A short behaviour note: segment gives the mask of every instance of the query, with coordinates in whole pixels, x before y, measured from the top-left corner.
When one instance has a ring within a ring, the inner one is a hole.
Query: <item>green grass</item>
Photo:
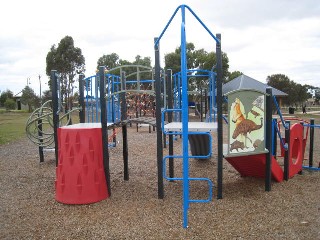
[[[30,115],[30,113],[14,111],[15,112],[5,112],[1,111],[0,114],[0,145],[6,144],[10,142],[14,141],[24,136],[25,136],[25,128],[26,122],[28,118]]]
[[[0,145],[3,145],[11,142],[21,138],[26,135],[25,129],[27,120],[31,114],[27,112],[23,111],[9,111],[1,110],[0,113]],[[74,124],[79,122],[78,112],[76,111],[72,113],[72,123]],[[65,122],[62,123],[65,124]]]
[[[315,120],[315,124],[320,124],[320,115],[318,114],[311,114],[307,113],[307,114],[296,113],[291,115],[294,116],[294,117],[308,121],[310,121],[311,117],[312,118]],[[289,116],[287,115],[286,114],[285,118],[288,117],[290,117],[290,114]]]
[[[16,140],[24,136],[26,136],[25,129],[27,119],[28,119],[31,114],[24,111],[10,111],[10,112],[3,110],[4,111],[0,111],[0,145],[3,145]],[[315,120],[315,124],[320,124],[320,115],[308,114],[294,114],[295,117],[304,119],[305,120],[310,120],[310,118],[314,118]],[[74,124],[78,122],[78,112],[74,112],[72,115],[73,123]]]

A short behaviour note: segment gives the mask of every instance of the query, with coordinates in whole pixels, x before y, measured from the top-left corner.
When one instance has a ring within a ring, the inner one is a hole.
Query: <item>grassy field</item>
[[[26,122],[31,113],[29,113],[18,111],[9,112],[5,111],[0,111],[0,145],[2,145],[16,140],[20,138],[26,134],[25,132],[25,128]],[[316,124],[320,124],[320,115],[318,114],[301,114],[296,113],[294,116],[305,120],[309,120],[310,118],[314,118]],[[73,124],[78,122],[78,114],[79,113],[76,112],[72,113]]]
[[[0,145],[2,145],[18,139],[25,135],[25,128],[26,122],[30,114],[31,113],[21,112],[0,112]]]
[[[3,145],[16,140],[26,135],[25,129],[27,120],[31,114],[26,112],[20,111],[10,111],[0,110],[0,145]],[[72,120],[73,124],[79,122],[78,112],[76,111],[72,113]],[[64,126],[66,123],[65,119],[62,123]]]

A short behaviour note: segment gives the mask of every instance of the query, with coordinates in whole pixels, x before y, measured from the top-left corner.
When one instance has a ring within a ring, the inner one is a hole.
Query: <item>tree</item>
[[[151,58],[149,57],[145,57],[143,58],[139,55],[138,54],[135,58],[135,60],[132,64],[136,65],[140,65],[148,67],[151,67]]]
[[[187,43],[186,47],[187,69],[191,69],[196,70],[196,69],[203,70],[215,70],[216,66],[216,52],[208,52],[203,49],[196,49],[194,43]],[[174,52],[169,53],[165,55],[165,69],[172,69],[173,74],[181,71],[181,47],[177,47]],[[189,77],[188,86],[188,90],[191,91],[199,90],[199,88],[207,88],[208,84],[208,77]],[[222,81],[225,83],[229,74],[228,70],[229,66],[229,60],[226,53],[222,53]],[[195,75],[202,74],[200,73],[195,73]]]
[[[273,74],[275,75],[268,76],[267,79],[267,85],[271,86],[288,94],[289,94],[291,86],[290,78],[283,74]]]
[[[110,53],[112,54],[104,55],[97,60],[97,66],[105,66],[108,71],[113,70],[109,73],[120,76],[120,67],[119,69],[111,70],[117,67],[131,65],[139,65],[144,66],[148,68],[151,68],[151,58],[149,57],[142,57],[138,54],[135,58],[135,61],[131,62],[127,60],[120,59],[118,55],[115,53]],[[125,70],[127,78],[125,79],[130,80],[136,80],[138,75],[134,73],[138,72],[136,67],[126,67]],[[140,75],[140,79],[151,79],[151,74],[146,72],[141,72]],[[133,84],[129,85],[133,88],[137,88],[135,84]],[[141,68],[138,70],[143,71],[147,69],[141,69]]]
[[[42,97],[42,103],[48,102],[47,101],[52,99],[52,91],[50,90],[45,90],[44,92],[43,90]]]
[[[75,76],[85,72],[85,59],[80,48],[75,47],[73,38],[69,36],[65,36],[60,42],[57,47],[53,45],[47,55],[46,60],[47,65],[46,68],[46,73],[49,77],[52,70],[56,70],[60,73],[61,95],[66,104],[66,110],[72,107],[72,104],[69,100],[73,93],[75,80]],[[51,89],[51,80],[49,80],[50,87]]]
[[[320,99],[320,88],[316,88],[315,91],[315,98],[317,103],[319,103]]]
[[[225,82],[228,82],[242,75],[243,75],[243,73],[239,71],[232,71],[234,72],[230,72],[228,75],[227,81]]]
[[[187,69],[195,69],[210,70],[216,67],[216,52],[208,52],[203,49],[196,50],[194,43],[187,43],[186,47],[187,63]],[[180,72],[181,70],[181,62],[180,58],[181,52],[181,48],[177,47],[174,52],[165,55],[165,68],[169,68],[173,70],[173,73]],[[222,53],[222,77],[224,83],[228,76],[229,60],[226,53]]]
[[[167,69],[171,68],[173,73],[181,72],[181,48],[177,47],[174,52],[169,53],[165,55],[165,68]],[[195,47],[193,43],[187,43],[186,46],[187,69],[193,69],[198,68],[194,65],[200,65],[199,61],[204,62],[200,60],[202,59],[197,59],[195,56]],[[201,50],[198,50],[198,58],[204,58],[205,52],[203,49],[199,49]],[[212,67],[211,65],[210,70]]]
[[[28,105],[28,111],[30,112],[32,111],[32,107],[38,107],[40,104],[40,98],[36,96],[36,95],[33,90],[33,89],[28,86],[26,86],[22,91],[21,102],[22,104],[27,105]]]
[[[5,103],[7,99],[13,99],[13,92],[7,89],[6,91],[2,92],[1,91],[0,100],[0,106],[4,106],[4,102]]]
[[[115,53],[110,53],[112,54],[104,55],[98,59],[97,64],[97,70],[98,70],[100,66],[105,66],[106,69],[109,70],[114,68],[118,66],[120,66],[120,61],[119,56]]]
[[[289,77],[283,74],[273,74],[275,75],[268,76],[267,79],[267,85],[271,86],[288,94],[288,97],[284,99],[284,103],[288,105],[293,105],[297,106],[303,104],[310,96],[307,91],[307,87],[300,84],[298,84],[293,81],[289,79]]]
[[[5,101],[4,105],[7,111],[8,110],[14,110],[16,105],[15,101],[13,99],[9,98]]]
[[[311,96],[312,95],[308,93],[308,88],[304,85],[294,83],[295,86],[293,90],[294,90],[294,93],[293,93],[295,97],[295,103],[300,105],[302,106],[306,105],[305,103]]]
[[[132,63],[126,65],[137,65],[147,67],[145,68],[139,68],[139,71],[146,71],[148,72],[141,72],[140,75],[140,79],[149,79],[149,81],[152,77],[152,71],[148,71],[147,69],[148,68],[152,69],[151,64],[151,58],[149,57],[142,57],[139,55],[137,55]],[[137,74],[134,73],[137,73],[137,68],[133,67],[131,68],[126,69],[126,75],[128,80],[133,80],[137,79]]]
[[[97,64],[97,70],[99,66],[105,66],[107,70],[110,70],[117,67],[125,65],[140,65],[144,66],[152,68],[151,67],[151,59],[150,57],[146,57],[142,58],[140,55],[136,55],[134,63],[126,60],[120,59],[118,55],[115,53],[110,53],[112,54],[104,55],[98,59]],[[126,75],[128,75],[135,72],[137,70],[133,68],[131,69],[127,69],[126,71]],[[120,70],[115,70],[111,72],[113,73],[112,74],[118,75],[120,74]]]

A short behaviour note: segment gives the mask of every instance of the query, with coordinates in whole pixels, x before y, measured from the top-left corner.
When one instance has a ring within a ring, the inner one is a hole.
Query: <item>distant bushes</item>
[[[14,110],[16,106],[16,104],[14,100],[10,98],[9,98],[4,102],[4,106],[6,110]]]

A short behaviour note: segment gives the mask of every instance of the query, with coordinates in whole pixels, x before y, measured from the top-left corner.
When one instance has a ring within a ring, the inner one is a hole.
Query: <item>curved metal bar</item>
[[[192,14],[199,22],[206,30],[210,35],[216,42],[216,43],[220,43],[220,40],[213,34],[212,33],[201,20],[193,11],[189,6],[185,5],[184,5]]]
[[[154,46],[156,47],[158,46],[161,39],[167,29],[171,23],[176,14],[181,7],[182,6],[178,6],[174,12],[170,19],[163,30],[160,35],[155,42]]]

